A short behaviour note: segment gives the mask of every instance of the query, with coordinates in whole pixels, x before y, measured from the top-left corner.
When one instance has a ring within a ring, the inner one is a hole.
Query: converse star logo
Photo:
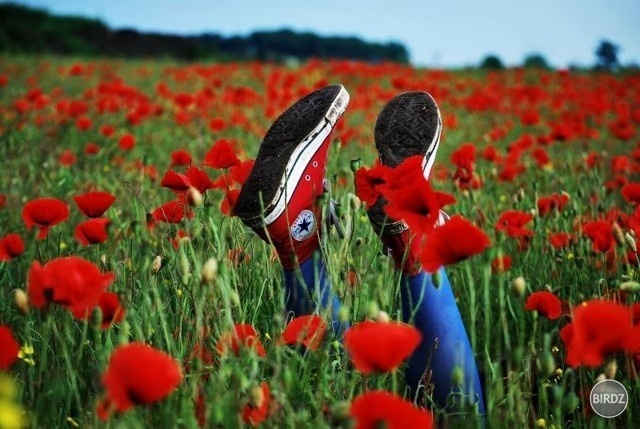
[[[314,215],[310,210],[304,210],[298,214],[291,227],[291,234],[294,239],[298,241],[302,241],[307,239],[315,232],[316,228],[316,223]]]

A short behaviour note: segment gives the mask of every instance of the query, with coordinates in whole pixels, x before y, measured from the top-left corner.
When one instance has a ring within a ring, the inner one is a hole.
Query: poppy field
[[[418,69],[403,65],[313,60],[297,66],[260,63],[185,64],[161,61],[80,60],[51,57],[0,57],[0,428],[109,427],[115,428],[282,427],[482,427],[480,417],[444,415],[427,396],[417,405],[406,399],[402,367],[418,341],[415,329],[400,322],[399,276],[365,214],[385,173],[376,162],[373,125],[380,110],[394,95],[407,90],[427,90],[440,105],[444,131],[428,190],[397,190],[389,199],[391,209],[417,231],[442,207],[452,219],[429,234],[419,262],[431,273],[444,264],[471,341],[483,383],[486,408],[483,427],[636,427],[640,422],[640,260],[640,74],[531,69],[449,71]],[[340,317],[351,325],[342,339],[333,333],[327,313],[285,319],[282,272],[275,252],[233,215],[233,207],[267,129],[283,110],[310,91],[337,82],[350,91],[350,104],[334,132],[326,171],[345,236],[341,239],[333,228],[323,228],[321,241],[329,278],[343,305]],[[619,380],[630,393],[625,413],[611,420],[596,415],[589,404],[589,391],[604,378]]]

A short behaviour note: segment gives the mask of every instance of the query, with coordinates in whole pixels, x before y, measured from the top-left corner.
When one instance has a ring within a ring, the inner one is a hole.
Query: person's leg
[[[264,240],[274,245],[283,268],[285,287],[285,306],[288,316],[298,316],[314,312],[329,313],[336,332],[341,332],[342,328],[337,319],[340,304],[338,299],[332,292],[319,251],[321,218],[321,210],[318,200],[324,192],[324,179],[331,132],[345,110],[349,100],[348,92],[340,85],[333,85],[318,90],[300,99],[279,116],[265,135],[253,168],[241,190],[233,210],[238,217]]]
[[[431,273],[421,272],[414,276],[403,275],[401,286],[401,295],[402,313],[404,322],[414,324],[422,334],[422,341],[411,357],[405,373],[407,384],[414,398],[421,396],[420,385],[426,381],[434,386],[433,398],[438,405],[449,410],[463,409],[470,404],[477,404],[479,413],[484,415],[484,405],[480,380],[472,349],[450,285],[445,271],[442,267],[438,273],[438,285],[435,285]]]
[[[402,273],[400,294],[403,320],[414,325],[422,334],[422,341],[409,360],[406,370],[406,380],[412,399],[422,399],[426,387],[432,390],[432,396],[439,407],[452,411],[463,410],[459,399],[464,396],[477,406],[480,413],[484,413],[482,389],[472,349],[446,273],[442,268],[438,271],[439,282],[436,286],[432,275],[422,271],[418,258],[422,241],[413,239],[412,232],[402,220],[389,219],[384,211],[386,200],[381,195],[375,204],[369,208],[368,214],[373,227],[394,260],[396,266]],[[408,92],[395,97],[382,110],[375,124],[375,141],[382,165],[395,168],[410,156],[423,155],[422,172],[424,180],[428,180],[439,144],[442,125],[439,109],[434,99],[426,92]],[[446,222],[447,216],[441,212],[438,219],[438,225]],[[426,381],[431,386],[423,386]]]
[[[340,321],[339,313],[341,308],[341,302],[332,290],[323,261],[320,254],[316,253],[313,257],[302,263],[299,270],[284,270],[285,292],[285,308],[288,314],[296,316],[318,312],[322,313],[327,312],[330,317],[333,330],[336,334],[341,335],[347,327],[346,323]],[[310,297],[315,297],[315,305],[311,302]]]

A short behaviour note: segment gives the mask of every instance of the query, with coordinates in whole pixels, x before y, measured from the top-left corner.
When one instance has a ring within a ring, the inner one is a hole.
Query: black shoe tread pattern
[[[435,101],[428,93],[421,91],[413,91],[399,94],[387,103],[380,112],[376,121],[374,134],[376,147],[382,164],[394,168],[400,164],[408,157],[416,155],[424,155],[430,150],[435,149],[430,147],[439,126],[439,115],[438,107]],[[368,211],[369,218],[379,233],[383,228],[388,229],[395,220],[389,219],[384,211],[387,201],[381,196]]]
[[[276,120],[268,130],[261,144],[255,163],[249,176],[243,185],[234,208],[234,214],[243,219],[250,219],[261,215],[263,207],[271,202],[275,196],[289,160],[299,143],[313,131],[315,127],[323,121],[327,113],[342,87],[341,85],[332,85],[317,90],[305,96],[286,109]]]

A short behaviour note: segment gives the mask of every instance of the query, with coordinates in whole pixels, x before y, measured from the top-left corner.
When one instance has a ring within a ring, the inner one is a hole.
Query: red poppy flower
[[[215,187],[214,183],[210,179],[208,175],[202,170],[196,167],[192,166],[187,170],[186,175],[190,182],[192,186],[196,188],[199,192],[204,193],[209,189],[211,189]]]
[[[209,129],[213,132],[217,132],[223,130],[226,126],[226,122],[221,118],[212,118],[209,122]]]
[[[630,228],[634,231],[636,236],[640,238],[640,207],[639,205],[629,217],[628,220],[629,228]]]
[[[549,234],[548,238],[549,242],[553,248],[557,249],[561,249],[568,246],[573,238],[572,234],[561,232]]]
[[[190,166],[192,162],[192,158],[190,154],[185,150],[178,150],[171,153],[171,167],[178,166]]]
[[[0,239],[0,261],[8,261],[22,254],[25,250],[25,246],[23,241],[21,237],[17,234],[12,233],[7,235]]]
[[[307,350],[315,351],[322,341],[326,332],[327,326],[326,322],[320,317],[316,315],[306,315],[295,318],[289,322],[282,334],[281,341],[287,345],[296,346],[302,344]]]
[[[240,350],[244,348],[252,349],[259,357],[265,357],[266,353],[264,348],[258,337],[258,334],[252,326],[247,324],[236,324],[232,331],[228,331],[222,334],[216,345],[216,349],[220,355],[225,355],[230,352],[237,356],[240,354]]]
[[[10,368],[13,363],[17,360],[20,347],[19,344],[14,337],[12,332],[6,325],[0,325],[0,370],[6,370]]]
[[[459,146],[452,154],[450,159],[452,163],[459,167],[473,169],[473,164],[475,163],[476,153],[476,148],[474,144],[470,143],[466,143]]]
[[[65,150],[60,154],[59,159],[59,161],[60,165],[69,167],[76,163],[76,156],[73,151],[69,150]]]
[[[377,200],[380,195],[379,185],[385,185],[386,181],[385,175],[391,170],[387,167],[381,165],[377,165],[370,169],[360,168],[355,172],[355,189],[357,197],[363,202],[365,203],[366,208],[371,207]]]
[[[621,193],[625,200],[630,203],[637,206],[640,202],[640,183],[628,183],[621,188]]]
[[[131,343],[117,347],[111,356],[106,370],[101,377],[106,396],[100,405],[98,411],[99,417],[103,420],[107,420],[111,411],[125,412],[136,405],[148,405],[161,401],[169,395],[180,385],[183,376],[180,364],[169,355],[142,343]]]
[[[234,181],[241,186],[242,186],[247,179],[250,174],[255,162],[254,160],[248,160],[232,166],[230,169],[231,176]]]
[[[420,178],[424,179],[423,172],[423,167],[424,157],[420,155],[416,155],[405,158],[402,163],[392,168],[388,168],[388,171],[385,175],[386,180],[390,188],[399,188],[412,183]]]
[[[487,161],[492,162],[497,162],[501,160],[501,156],[493,145],[487,145],[484,149],[482,153],[482,157]]]
[[[374,372],[387,372],[396,369],[405,359],[409,357],[421,341],[421,334],[413,325],[395,322],[382,323],[366,321],[354,325],[344,333],[344,345],[357,369],[364,374]]]
[[[115,132],[115,127],[109,124],[104,124],[102,125],[101,125],[99,130],[101,135],[107,138],[111,137]]]
[[[156,209],[151,213],[151,217],[153,221],[157,222],[174,223],[180,223],[185,216],[186,212],[186,208],[184,203],[176,200],[164,204]]]
[[[512,257],[504,255],[504,256],[494,258],[491,262],[491,267],[492,273],[502,273],[507,271],[511,268],[512,262]]]
[[[496,223],[496,230],[504,232],[511,237],[521,237],[532,236],[533,232],[523,227],[534,218],[531,214],[514,210],[510,210],[502,213]]]
[[[114,293],[103,293],[98,300],[98,307],[100,308],[102,316],[101,328],[106,329],[113,324],[121,322],[125,316],[125,311],[120,302],[118,295]]]
[[[165,174],[161,181],[161,186],[169,189],[175,192],[180,193],[184,192],[191,187],[191,184],[188,177],[185,175],[177,173],[172,170],[168,170]]]
[[[554,320],[560,317],[562,312],[560,299],[555,295],[546,291],[538,291],[540,292],[535,292],[528,297],[525,303],[525,309],[531,311],[536,311],[541,315],[551,320]]]
[[[181,229],[176,231],[176,233],[174,237],[170,239],[170,243],[171,243],[173,248],[177,251],[183,238],[189,238],[189,236],[187,232]]]
[[[85,154],[92,155],[94,155],[100,152],[100,148],[97,144],[93,142],[88,142],[90,143],[87,143],[84,150]]]
[[[100,218],[108,208],[112,205],[116,198],[115,196],[107,192],[97,191],[99,192],[91,192],[73,197],[76,204],[83,214],[91,218]]]
[[[90,129],[93,125],[91,119],[85,116],[82,116],[76,119],[76,127],[78,131],[86,131]]]
[[[603,221],[594,221],[583,224],[582,232],[592,241],[592,249],[597,252],[608,252],[614,244],[613,228],[609,222]]]
[[[243,407],[242,416],[244,422],[253,426],[257,426],[264,422],[269,415],[271,400],[271,395],[269,387],[266,382],[262,382],[260,386],[252,396],[250,402]]]
[[[132,149],[135,147],[136,143],[135,137],[131,134],[128,133],[124,135],[119,139],[118,144],[119,148],[123,150],[127,150],[127,151]]]
[[[543,148],[539,147],[538,147],[531,151],[531,155],[534,159],[536,163],[539,167],[543,167],[550,163],[550,158],[547,152]]]
[[[37,226],[39,230],[37,238],[42,239],[46,238],[50,227],[66,220],[69,215],[69,208],[63,201],[52,198],[42,198],[27,202],[24,206],[22,213],[22,217],[28,230],[31,230],[33,226]]]
[[[443,266],[456,263],[471,256],[482,252],[491,245],[490,240],[483,231],[466,220],[461,216],[454,216],[442,226],[438,227],[428,235],[426,241],[422,247],[420,255],[420,260],[424,269],[429,272],[433,273]]]
[[[48,262],[42,266],[37,262],[33,262],[28,275],[28,290],[31,303],[35,308],[40,308],[49,303],[55,303],[63,306],[73,313],[76,318],[84,318],[97,305],[101,296],[114,280],[114,274],[110,273],[103,274],[97,266],[79,257],[72,256],[70,257],[59,257]]]
[[[596,367],[602,364],[607,355],[621,351],[631,351],[634,346],[633,313],[631,308],[609,301],[592,300],[573,309],[572,322],[564,327],[560,332],[560,336],[564,343],[567,351],[566,361],[569,366],[576,367],[581,366]]]
[[[107,227],[110,223],[109,218],[98,218],[96,219],[90,219],[77,225],[75,229],[75,239],[84,246],[102,243],[108,239]]]
[[[554,210],[561,212],[564,208],[566,204],[569,200],[569,196],[565,194],[557,194],[553,195],[539,198],[537,204],[538,212],[541,216],[545,216]]]
[[[411,184],[400,188],[385,190],[384,195],[388,202],[384,209],[385,213],[392,219],[399,220],[404,220],[412,231],[417,234],[428,234],[434,229],[440,214],[440,206],[438,198],[431,188],[430,184],[426,181],[420,178]]]
[[[515,162],[506,162],[501,170],[498,175],[498,180],[505,182],[510,182],[514,180],[514,179],[525,171],[525,168],[517,161]]]
[[[221,203],[220,209],[222,214],[226,216],[234,216],[233,212],[233,208],[234,208],[238,198],[240,191],[237,189],[229,189],[225,192],[225,196]]]
[[[233,149],[229,140],[225,139],[219,139],[210,149],[205,156],[205,159],[203,165],[218,169],[224,169],[240,163],[240,162]]]
[[[416,407],[412,403],[394,395],[386,391],[379,390],[375,391],[368,391],[360,395],[353,400],[350,407],[350,413],[355,420],[356,424],[355,429],[372,429],[383,427],[390,429],[421,428],[429,429],[433,427],[434,423],[433,415],[427,410]]]

